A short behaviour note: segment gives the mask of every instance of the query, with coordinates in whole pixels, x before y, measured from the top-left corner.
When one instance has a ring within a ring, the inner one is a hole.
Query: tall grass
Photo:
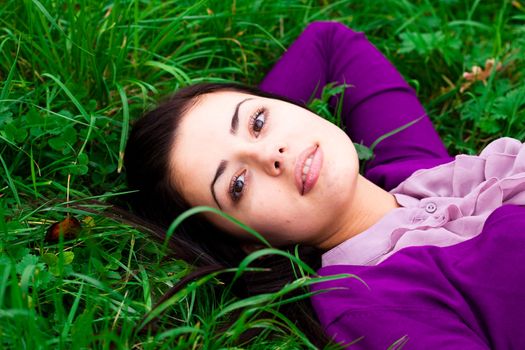
[[[505,135],[525,140],[525,61],[525,1],[450,0],[322,1],[307,0],[157,1],[122,0],[106,1],[80,0],[4,0],[0,8],[0,345],[10,349],[87,348],[120,349],[255,348],[306,349],[312,345],[277,308],[288,299],[286,292],[239,300],[225,292],[214,275],[193,283],[169,300],[155,331],[135,333],[134,329],[160,296],[191,269],[185,262],[165,258],[161,245],[154,244],[148,234],[104,215],[107,201],[116,199],[125,189],[121,168],[123,152],[130,122],[162,96],[185,84],[205,80],[233,80],[255,85],[307,24],[315,20],[338,20],[362,32],[390,58],[420,95],[450,152],[476,153],[493,138]],[[70,215],[80,219],[83,227],[78,238],[53,242],[44,239],[49,225]],[[460,92],[462,74],[474,65],[482,66],[491,57],[503,65],[484,82],[475,82],[464,92]],[[247,341],[239,340],[244,329],[262,328],[261,336]],[[286,289],[305,288],[312,280],[303,277]],[[223,328],[232,316],[238,317],[228,329]]]

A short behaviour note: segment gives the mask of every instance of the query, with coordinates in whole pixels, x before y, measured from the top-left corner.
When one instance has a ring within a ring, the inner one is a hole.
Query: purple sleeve
[[[407,342],[403,349],[525,349],[525,297],[525,207],[506,205],[494,211],[488,218],[480,235],[464,242],[444,248],[432,246],[404,248],[377,266],[336,265],[324,267],[319,271],[319,275],[356,274],[363,282],[353,278],[346,278],[314,285],[313,291],[326,290],[312,298],[312,302],[321,322],[329,334],[339,341],[346,343],[357,341],[356,346],[350,349],[385,349],[404,336]]]
[[[415,170],[432,167],[452,160],[448,155],[440,139],[415,94],[392,64],[367,40],[364,34],[355,32],[340,23],[332,22],[316,22],[309,25],[301,35],[290,47],[265,78],[260,86],[264,90],[283,95],[299,102],[307,102],[314,93],[319,96],[322,89],[327,83],[346,84],[351,86],[346,89],[343,101],[343,114],[346,130],[352,140],[369,146],[379,137],[421,117],[417,123],[379,143],[375,149],[375,159],[369,163],[365,175],[374,182],[388,189],[392,188],[412,174]]]

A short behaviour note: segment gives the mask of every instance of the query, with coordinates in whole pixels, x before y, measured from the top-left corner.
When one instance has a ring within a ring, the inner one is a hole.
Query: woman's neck
[[[319,249],[328,250],[368,229],[375,224],[388,213],[399,206],[393,195],[368,180],[362,176],[358,175],[354,196],[346,211],[346,215],[340,222],[341,225],[329,238],[317,245]]]

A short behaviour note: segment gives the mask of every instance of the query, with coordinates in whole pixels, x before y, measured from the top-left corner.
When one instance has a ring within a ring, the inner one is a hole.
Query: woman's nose
[[[266,144],[257,143],[250,145],[244,154],[247,156],[246,162],[254,164],[251,166],[259,167],[271,176],[278,176],[283,172],[286,165],[285,162],[286,145],[282,144]]]

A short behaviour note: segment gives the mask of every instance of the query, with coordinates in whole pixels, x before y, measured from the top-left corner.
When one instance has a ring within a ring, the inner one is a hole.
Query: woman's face
[[[259,232],[274,245],[284,245],[294,243],[304,243],[321,247],[334,234],[343,229],[355,187],[358,171],[358,161],[354,146],[346,134],[336,126],[307,110],[287,102],[230,91],[222,91],[201,96],[195,104],[182,119],[177,131],[171,155],[172,182],[191,206],[204,205],[218,208],[238,219]],[[221,228],[239,237],[249,239],[250,235],[237,226],[214,214],[207,214],[208,219]]]

